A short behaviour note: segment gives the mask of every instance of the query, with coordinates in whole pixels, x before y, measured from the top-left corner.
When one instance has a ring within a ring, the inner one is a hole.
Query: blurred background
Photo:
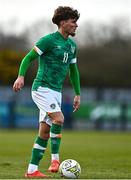
[[[26,75],[25,82],[25,86],[19,93],[13,93],[12,86],[17,77],[19,65],[22,59],[40,37],[57,30],[56,26],[52,24],[51,19],[56,8],[61,5],[72,6],[80,12],[81,16],[78,22],[79,26],[76,35],[74,39],[77,43],[78,47],[78,63],[81,80],[81,107],[78,112],[72,113],[72,105],[74,93],[70,84],[68,77],[65,81],[63,91],[63,102],[62,109],[65,116],[64,129],[93,130],[113,130],[131,131],[131,10],[131,0],[86,0],[86,4],[80,0],[55,0],[51,1],[41,0],[0,0],[0,75],[0,128],[38,128],[38,110],[31,98],[31,86],[37,70],[37,60],[32,63]]]

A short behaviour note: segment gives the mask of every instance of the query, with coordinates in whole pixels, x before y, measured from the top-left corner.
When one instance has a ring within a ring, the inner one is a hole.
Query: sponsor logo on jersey
[[[74,53],[75,51],[75,47],[73,46],[71,46],[71,52]]]
[[[56,46],[57,49],[61,49],[61,46],[57,45],[59,46]]]

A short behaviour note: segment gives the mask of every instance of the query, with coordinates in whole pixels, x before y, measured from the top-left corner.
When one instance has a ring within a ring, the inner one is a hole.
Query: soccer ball
[[[79,163],[76,161],[72,159],[69,159],[65,160],[60,164],[59,171],[62,177],[73,179],[74,177],[74,179],[78,178],[81,172],[81,168]]]

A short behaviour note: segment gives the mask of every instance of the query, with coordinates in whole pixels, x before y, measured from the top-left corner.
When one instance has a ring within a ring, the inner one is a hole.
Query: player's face
[[[69,20],[65,20],[63,24],[63,28],[65,33],[72,36],[75,36],[75,32],[77,27],[78,27],[76,19],[67,19]]]

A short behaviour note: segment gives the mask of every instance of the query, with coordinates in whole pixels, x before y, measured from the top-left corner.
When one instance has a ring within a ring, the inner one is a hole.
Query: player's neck
[[[70,34],[65,33],[62,29],[58,29],[58,32],[62,34],[61,35],[65,38],[63,39],[67,39],[69,35]]]

